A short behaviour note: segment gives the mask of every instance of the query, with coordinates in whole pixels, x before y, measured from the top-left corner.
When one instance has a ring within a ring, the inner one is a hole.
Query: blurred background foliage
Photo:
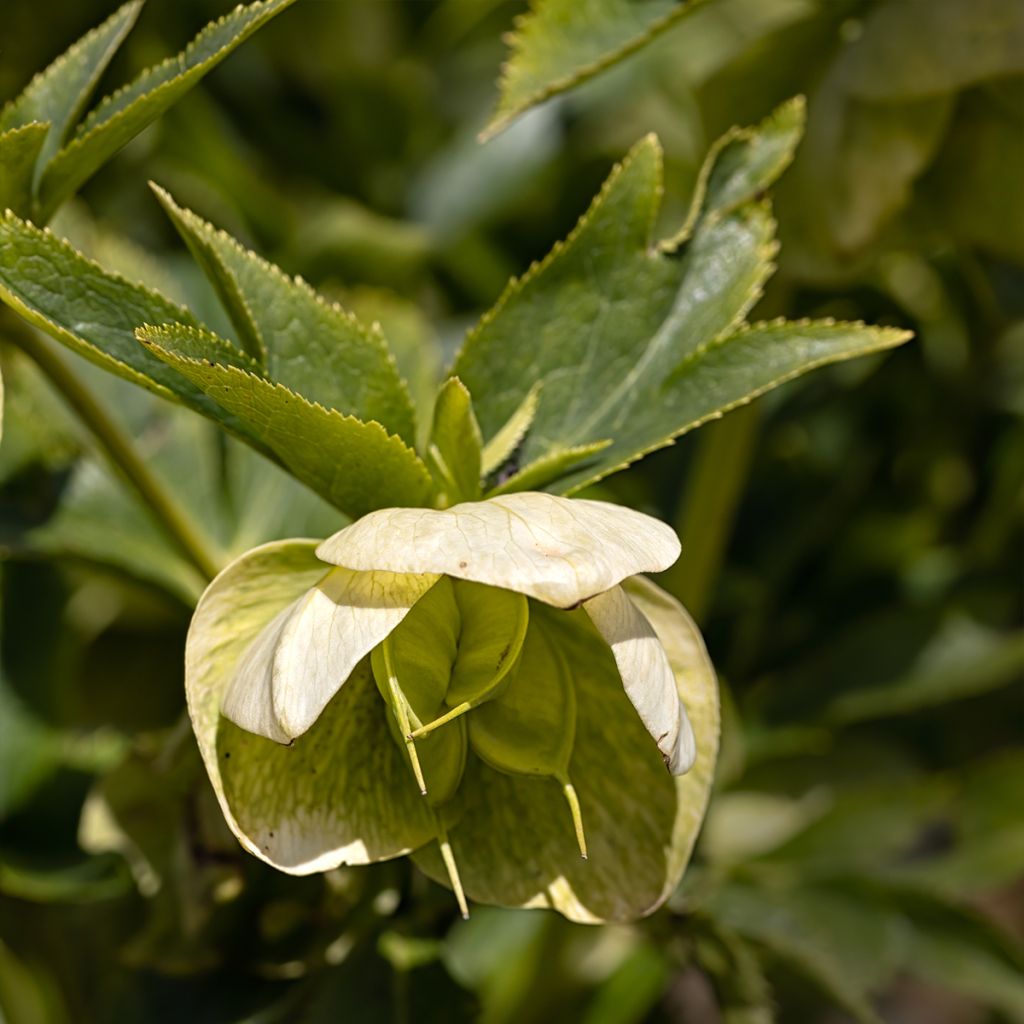
[[[383,325],[422,404],[471,320],[576,222],[613,162],[643,133],[657,131],[668,156],[663,235],[677,228],[707,145],[731,124],[754,122],[796,92],[809,97],[808,135],[775,196],[783,251],[758,315],[833,316],[912,326],[919,339],[887,356],[837,367],[790,385],[601,485],[600,493],[669,519],[683,535],[684,557],[663,581],[699,615],[724,686],[728,712],[716,792],[693,866],[670,905],[639,926],[584,928],[545,913],[476,908],[463,924],[449,895],[402,862],[294,880],[244,855],[220,820],[183,714],[181,655],[189,611],[204,582],[106,465],[37,371],[14,351],[3,352],[7,404],[0,460],[0,541],[3,545],[0,699],[0,1015],[11,1024],[90,1022],[582,1021],[588,1024],[888,1021],[945,1024],[1024,1020],[1024,616],[1024,9],[1018,0],[712,0],[619,65],[528,113],[483,147],[475,139],[495,107],[503,34],[524,5],[498,0],[300,0],[97,175],[53,225],[105,264],[221,315],[145,184],[150,178],[251,246]],[[322,535],[340,525],[336,513],[203,421],[75,363],[203,526],[223,560],[273,536]],[[0,93],[5,98],[114,7],[108,0],[4,0]],[[220,0],[151,1],[103,84],[116,84],[184,44],[197,27],[226,10]]]

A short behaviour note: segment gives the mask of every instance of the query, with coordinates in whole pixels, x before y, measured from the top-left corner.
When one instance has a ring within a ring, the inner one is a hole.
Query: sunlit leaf
[[[375,420],[411,443],[415,438],[411,400],[379,329],[367,328],[343,308],[326,301],[301,279],[291,278],[194,214],[177,206],[167,192],[154,186],[156,195],[213,285],[234,326],[240,347],[265,370],[266,375],[313,402],[365,420]]]
[[[26,89],[0,112],[0,130],[26,125],[31,122],[46,122],[50,126],[48,135],[39,155],[39,174],[60,148],[69,132],[84,110],[103,72],[135,22],[145,0],[130,0],[100,25],[83,36],[46,69],[35,76]]]
[[[534,0],[528,12],[519,18],[509,40],[511,54],[502,71],[500,103],[484,134],[489,136],[501,131],[513,119],[527,109],[587,79],[628,56],[700,6],[703,0]]]
[[[519,457],[521,465],[555,452],[610,439],[613,443],[547,487],[567,494],[614,472],[698,425],[816,367],[902,343],[908,333],[833,322],[777,322],[749,327],[742,324],[774,265],[774,222],[759,195],[785,167],[802,130],[802,105],[791,102],[758,128],[729,135],[714,151],[702,176],[691,215],[682,233],[658,247],[650,238],[661,189],[661,151],[653,138],[642,141],[612,176],[569,238],[512,285],[468,337],[452,371],[469,387],[486,444],[502,428],[538,381],[543,382],[539,406]]]
[[[426,502],[432,484],[426,467],[404,442],[377,423],[365,422],[313,403],[289,389],[235,365],[226,365],[197,357],[195,345],[205,343],[193,329],[173,326],[139,330],[140,345],[208,395],[219,411],[213,417],[237,423],[293,475],[341,510],[354,517],[388,505],[416,506]]]
[[[104,99],[79,126],[74,136],[46,167],[39,184],[38,219],[45,221],[64,200],[75,191],[118,150],[161,114],[251,35],[296,0],[260,0],[247,6],[239,6],[231,13],[210,24],[178,55],[145,71],[131,83]]]

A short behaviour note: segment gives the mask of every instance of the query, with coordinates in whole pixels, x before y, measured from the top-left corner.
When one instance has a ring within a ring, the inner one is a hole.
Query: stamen
[[[437,729],[473,709],[476,705],[472,702],[463,702],[440,717],[408,733],[407,738],[413,740],[420,739],[428,735]]]
[[[563,792],[571,813],[577,841],[581,857],[586,860],[588,856],[585,836],[582,819],[582,815],[576,791],[569,778],[566,776],[557,778],[563,788]]]
[[[406,700],[399,687],[397,679],[388,660],[388,667],[389,687],[391,692],[394,711],[401,734],[405,737],[405,745],[415,779],[422,795],[427,795],[427,788],[415,745],[409,734],[410,725]]]
[[[468,907],[455,859],[446,830],[439,814],[435,814],[435,819],[437,830],[437,839],[449,879],[463,919],[469,919]]]

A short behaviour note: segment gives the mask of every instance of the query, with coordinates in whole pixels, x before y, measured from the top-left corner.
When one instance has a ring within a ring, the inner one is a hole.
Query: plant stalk
[[[662,584],[681,601],[699,624],[705,618],[733,527],[737,509],[747,480],[760,420],[759,409],[755,403],[734,410],[720,420],[705,427],[700,436],[699,444],[681,504],[674,523],[682,545],[682,558],[662,576]]]
[[[89,430],[100,447],[123,477],[136,491],[167,533],[193,565],[210,581],[219,571],[218,561],[210,551],[200,531],[161,480],[152,472],[126,432],[107,413],[99,402],[61,357],[35,332],[9,313],[2,320],[3,336],[31,359]]]

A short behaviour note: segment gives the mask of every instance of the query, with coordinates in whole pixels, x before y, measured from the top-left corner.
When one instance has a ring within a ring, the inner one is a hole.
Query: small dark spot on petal
[[[459,564],[459,568],[461,569],[465,569],[468,567],[468,563],[465,561],[460,561]]]

